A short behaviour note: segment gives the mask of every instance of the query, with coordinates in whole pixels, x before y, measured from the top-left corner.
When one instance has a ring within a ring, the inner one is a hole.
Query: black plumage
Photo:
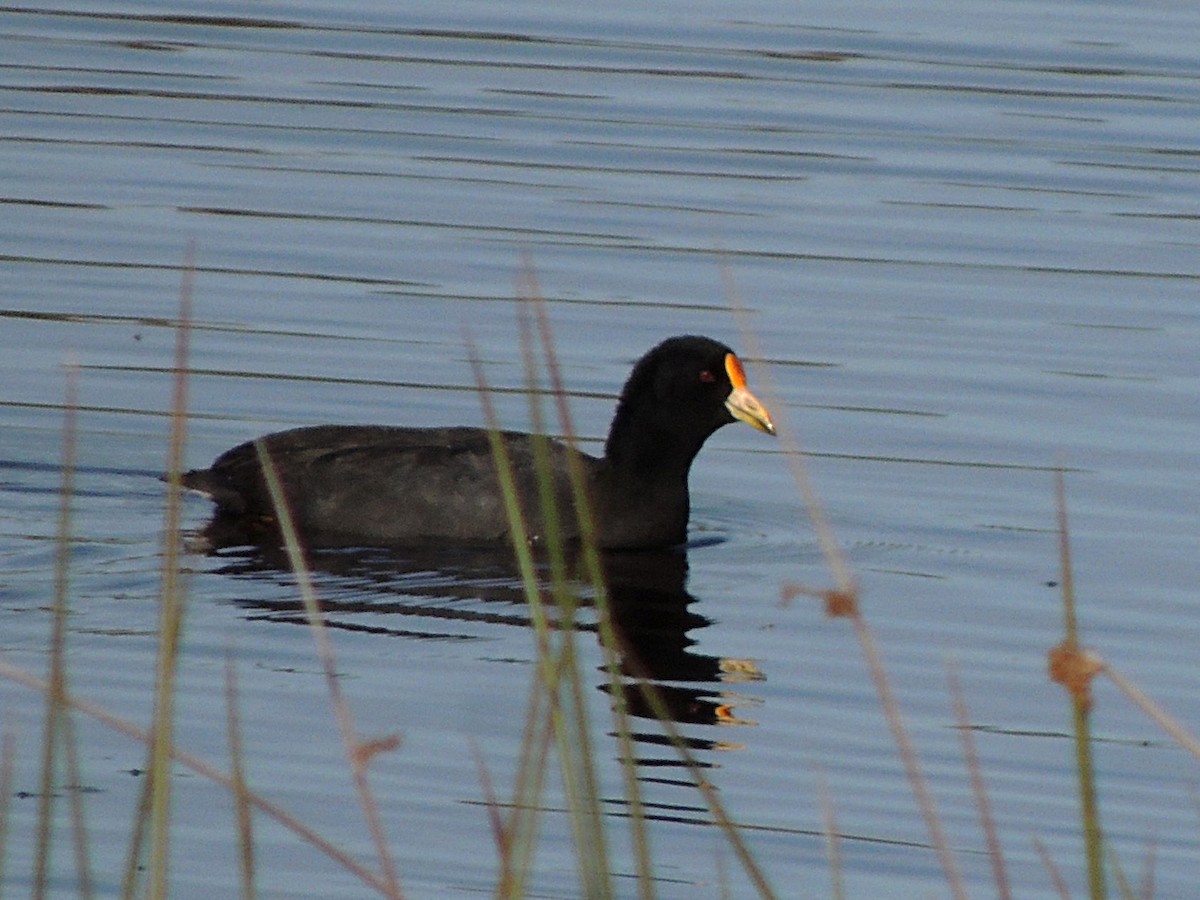
[[[468,427],[436,428],[322,425],[273,433],[261,439],[279,476],[299,537],[311,546],[400,546],[426,543],[465,544],[507,541],[511,532],[487,430]],[[686,336],[665,340],[637,362],[620,396],[602,457],[594,457],[547,438],[548,471],[560,503],[560,536],[572,542],[580,538],[570,479],[570,456],[575,455],[583,472],[600,546],[606,549],[640,549],[681,544],[686,538],[689,511],[688,472],[695,456],[712,432],[739,419],[773,435],[771,416],[746,386],[741,363],[730,348],[706,337]],[[276,518],[252,441],[221,454],[209,469],[185,472],[182,484],[210,496],[218,506],[213,524],[227,533],[231,524],[244,525],[246,534],[272,531]],[[529,522],[529,540],[544,540],[544,526],[538,513],[538,478],[533,435],[501,432],[516,486]]]

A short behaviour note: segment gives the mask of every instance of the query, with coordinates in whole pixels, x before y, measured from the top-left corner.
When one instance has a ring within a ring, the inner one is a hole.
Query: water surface
[[[777,419],[811,451],[811,476],[849,560],[971,893],[993,891],[944,675],[948,659],[959,666],[1014,888],[1020,896],[1057,896],[1033,844],[1041,840],[1076,892],[1084,885],[1066,701],[1043,671],[1061,622],[1051,469],[1066,465],[1081,619],[1087,640],[1187,723],[1200,722],[1196,690],[1197,236],[1200,82],[1194,47],[1200,14],[1188,7],[1028,4],[722,5],[450,5],[433,12],[369,3],[254,9],[229,3],[194,18],[154,4],[9,8],[0,15],[0,493],[0,643],[6,663],[46,669],[67,360],[82,366],[69,626],[72,683],[81,694],[144,723],[153,673],[173,331],[186,248],[196,253],[188,464],[274,428],[326,422],[481,423],[463,330],[479,345],[506,426],[529,423],[513,307],[527,253],[552,316],[579,433],[594,450],[631,362],[663,336],[705,332],[739,347]],[[630,576],[629,606],[688,737],[780,896],[830,893],[819,785],[834,799],[848,896],[942,895],[942,878],[850,628],[805,599],[780,604],[784,585],[831,583],[779,445],[746,428],[718,433],[693,469],[693,547],[652,579]],[[529,613],[497,560],[401,560],[370,555],[322,560],[317,583],[330,606],[339,671],[362,731],[403,737],[371,770],[407,896],[440,898],[490,892],[497,865],[475,753],[510,792],[533,659]],[[298,627],[291,581],[252,557],[191,555],[178,741],[222,765],[227,756],[222,689],[225,651],[237,658],[251,783],[358,857],[371,858],[307,628]],[[1186,896],[1195,881],[1194,763],[1108,686],[1099,686],[1095,722],[1105,828],[1127,872],[1138,875],[1149,844],[1159,896]],[[648,719],[638,743],[661,897],[749,895],[749,885]],[[116,894],[144,757],[139,746],[81,719],[79,737],[96,893]],[[237,890],[231,803],[218,787],[179,771],[172,896],[228,895]],[[17,893],[30,879],[41,700],[7,682],[0,690],[18,751],[5,879]],[[257,829],[262,890],[287,897],[363,896],[352,876],[265,820]],[[541,896],[576,897],[569,827],[552,784],[533,889]],[[597,670],[592,704],[617,871],[632,873],[604,680]],[[77,893],[66,840],[55,853],[56,896]],[[204,523],[206,504],[188,502],[187,528]],[[600,662],[586,614],[581,645]]]

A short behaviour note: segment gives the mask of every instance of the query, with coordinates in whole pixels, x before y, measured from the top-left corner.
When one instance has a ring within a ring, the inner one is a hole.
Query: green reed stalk
[[[737,826],[727,812],[716,791],[686,741],[652,678],[631,654],[622,654],[620,637],[613,626],[601,559],[594,533],[594,521],[587,503],[584,474],[577,458],[571,457],[570,475],[580,506],[581,547],[588,576],[595,585],[600,636],[614,701],[613,710],[620,742],[627,801],[633,826],[634,850],[638,862],[639,888],[644,898],[653,896],[653,874],[651,852],[637,772],[632,733],[621,675],[621,658],[629,668],[637,688],[682,761],[713,817],[760,896],[768,899],[775,895]],[[526,263],[530,295],[539,301],[535,305],[543,350],[568,443],[574,445],[575,438],[545,304],[536,288],[532,267]]]
[[[577,801],[572,807],[581,874],[589,896],[611,897],[612,887],[608,861],[608,849],[583,678],[577,655],[576,617],[578,609],[578,599],[569,581],[557,493],[550,453],[550,441],[545,433],[529,318],[523,313],[519,318],[533,433],[533,449],[545,543],[550,561],[551,585],[561,619],[559,630],[561,669],[567,691],[569,719],[574,738],[574,755],[563,758],[564,778]],[[572,486],[580,518],[587,516],[584,485],[577,483]]]
[[[76,863],[80,894],[88,898],[92,894],[83,822],[80,788],[81,782],[66,698],[67,694],[66,652],[66,623],[68,612],[69,574],[72,543],[71,528],[75,473],[77,464],[77,418],[79,383],[79,366],[73,362],[66,367],[66,386],[64,406],[62,484],[60,488],[48,685],[41,751],[41,776],[38,822],[33,880],[33,897],[42,898],[47,892],[53,843],[53,808],[56,789],[57,750],[61,746],[65,752],[74,828]]]
[[[581,548],[586,571],[595,588],[601,646],[605,655],[605,667],[609,678],[623,771],[641,896],[646,899],[654,895],[652,858],[643,805],[624,686],[621,680],[621,659],[629,667],[637,688],[683,762],[722,832],[760,896],[769,898],[775,895],[736,825],[726,811],[716,791],[693,754],[653,680],[634,656],[622,652],[621,640],[613,625],[600,553],[595,537],[594,522],[588,503],[585,479],[578,457],[571,457],[569,470],[576,498],[581,536]],[[568,445],[575,446],[575,435],[545,305],[532,277],[532,268],[527,266],[530,295],[539,302],[535,303],[539,332],[560,420]]]
[[[1107,893],[1103,860],[1104,853],[1090,732],[1090,714],[1091,704],[1090,679],[1075,683],[1075,689],[1070,689],[1075,752],[1087,862],[1090,897],[1094,900],[1103,900]],[[1065,479],[1061,466],[1056,473],[1056,488],[1059,548],[1065,631],[1066,635],[1062,648],[1073,660],[1081,655],[1077,618],[1065,493]]]
[[[612,896],[586,709],[574,644],[574,600],[567,585],[564,547],[556,508],[547,445],[533,444],[539,481],[539,501],[545,533],[542,541],[551,556],[553,592],[559,603],[561,622],[553,629],[548,621],[510,457],[499,426],[479,357],[468,339],[471,358],[519,568],[535,631],[537,663],[517,784],[519,790],[507,833],[514,856],[502,862],[504,896],[522,896],[532,855],[536,815],[547,757],[545,744],[552,738],[557,748],[582,884],[586,897]],[[538,694],[545,695],[545,728],[536,724],[543,703]]]
[[[254,808],[294,834],[361,880],[364,884],[379,894],[388,895],[387,887],[377,875],[275,803],[248,789],[246,797]],[[99,705],[67,693],[62,700],[65,706],[122,734],[137,742],[148,746],[152,739],[152,732],[110,712]],[[172,759],[185,768],[233,793],[234,787],[230,777],[209,763],[175,746],[172,750]],[[0,660],[0,678],[22,685],[30,690],[46,695],[50,689],[48,682]],[[130,890],[121,896],[135,896]]]
[[[608,679],[626,801],[628,805],[632,844],[638,875],[639,894],[642,900],[650,900],[655,896],[652,857],[627,701],[621,678],[619,637],[614,629],[608,594],[585,477],[579,456],[571,454],[568,467],[580,534],[580,546],[586,578],[593,585],[604,668]],[[568,447],[577,450],[577,441],[545,302],[534,276],[532,266],[526,265],[527,296],[533,300],[540,343],[557,409],[558,419]]]
[[[152,734],[148,762],[149,820],[151,832],[148,896],[156,900],[166,900],[168,895],[170,834],[171,768],[175,695],[185,601],[180,552],[182,504],[181,476],[187,425],[187,369],[194,273],[194,249],[189,245],[182,273],[171,410],[171,426],[167,468],[168,488],[164,518],[164,539]]]
[[[663,729],[670,743],[684,764],[695,786],[705,801],[717,827],[730,845],[759,896],[763,898],[775,898],[775,893],[745,840],[741,829],[725,808],[716,789],[688,744],[652,677],[635,657],[626,657],[626,663],[646,704]]]
[[[550,628],[540,591],[510,458],[501,433],[480,357],[469,337],[466,341],[484,416],[491,450],[510,528],[518,570],[534,628],[536,652],[535,676],[530,687],[530,699],[523,733],[521,757],[514,788],[514,799],[508,824],[503,830],[504,843],[501,847],[501,877],[495,894],[499,897],[523,897],[532,859],[538,821],[538,806],[543,786],[552,731],[556,734],[557,704],[552,686],[556,677],[551,661]]]

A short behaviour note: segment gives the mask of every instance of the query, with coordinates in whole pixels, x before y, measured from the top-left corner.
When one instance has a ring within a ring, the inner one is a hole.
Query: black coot
[[[422,544],[477,544],[508,540],[510,530],[486,429],[476,427],[428,428],[323,425],[273,433],[262,439],[281,480],[298,534],[310,546],[398,546]],[[641,549],[677,545],[685,541],[689,513],[688,472],[693,459],[707,438],[723,425],[739,420],[772,435],[775,429],[767,410],[747,388],[741,362],[729,347],[705,337],[683,336],[665,340],[637,362],[621,394],[601,459],[574,451],[557,441],[549,441],[550,473],[561,503],[560,532],[569,540],[578,540],[579,531],[573,508],[568,456],[575,454],[582,464],[599,543],[604,549]],[[276,530],[274,512],[252,441],[221,454],[209,469],[185,472],[181,483],[211,497],[218,507],[210,530],[228,533],[233,524],[241,534],[267,536]],[[502,432],[532,542],[544,539],[539,509],[533,439],[529,434]]]

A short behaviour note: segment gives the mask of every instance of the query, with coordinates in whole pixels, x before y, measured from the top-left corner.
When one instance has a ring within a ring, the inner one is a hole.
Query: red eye
[[[700,381],[704,383],[713,383],[716,379],[715,375],[710,370],[702,370],[699,375]]]

